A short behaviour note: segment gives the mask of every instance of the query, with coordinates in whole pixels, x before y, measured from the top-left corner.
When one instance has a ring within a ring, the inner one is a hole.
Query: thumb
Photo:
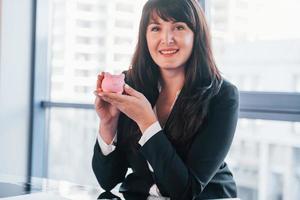
[[[131,96],[140,97],[140,93],[133,88],[127,84],[125,84],[124,87],[125,92]]]

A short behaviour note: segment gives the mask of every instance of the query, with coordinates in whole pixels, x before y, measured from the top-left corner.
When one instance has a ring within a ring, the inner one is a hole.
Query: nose
[[[162,43],[165,44],[169,45],[174,44],[174,36],[172,31],[170,30],[166,30],[162,32]]]

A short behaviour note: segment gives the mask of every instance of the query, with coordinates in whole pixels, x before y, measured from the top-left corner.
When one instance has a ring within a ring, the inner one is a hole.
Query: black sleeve
[[[236,127],[238,117],[239,97],[237,88],[231,84],[227,87],[223,88],[215,98],[210,107],[209,115],[210,115],[207,127],[197,134],[187,155],[186,163],[184,163],[165,135],[163,131],[160,131],[147,141],[141,148],[141,152],[146,159],[151,165],[154,170],[156,181],[161,183],[163,187],[172,199],[192,199],[198,196],[216,173],[219,168],[224,161],[231,145]]]
[[[104,156],[97,141],[94,147],[94,152],[92,160],[92,167],[95,175],[100,185],[105,191],[109,191],[115,187],[116,185],[124,180],[128,167],[128,165],[125,157],[120,150],[119,150],[117,146],[116,149],[112,152],[106,156]]]

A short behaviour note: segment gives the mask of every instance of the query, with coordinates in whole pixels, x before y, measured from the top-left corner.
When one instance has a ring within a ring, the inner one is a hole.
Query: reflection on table
[[[99,198],[102,199],[121,199],[138,200],[147,199],[147,196],[136,194],[128,194],[124,196],[118,192],[118,186],[110,192],[106,192],[99,187],[90,186],[86,185],[81,185],[62,180],[55,180],[43,178],[33,177],[29,178],[11,175],[6,175],[0,174],[0,198],[29,194],[40,192],[50,192],[59,196],[67,199],[78,200],[95,200]],[[148,197],[148,199],[165,199],[163,198]]]
[[[82,185],[77,184],[62,180],[55,180],[43,178],[31,177],[30,178],[11,175],[6,175],[0,174],[0,199],[6,197],[10,197],[41,192],[49,192],[63,198],[74,200],[94,200],[98,199],[131,200],[166,200],[170,198],[165,198],[153,196],[147,196],[139,194],[124,194],[117,192],[120,184],[115,187],[111,192],[106,192],[99,187],[92,186]]]

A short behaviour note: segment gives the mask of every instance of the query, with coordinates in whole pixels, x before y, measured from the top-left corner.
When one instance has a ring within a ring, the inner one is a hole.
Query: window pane
[[[52,108],[50,111],[49,134],[48,163],[48,177],[54,179],[66,180],[83,185],[92,185],[99,186],[92,171],[91,165],[93,153],[93,148],[95,143],[98,130],[98,120],[94,110],[56,108]]]
[[[300,127],[300,123],[259,120],[255,120],[239,119],[239,122],[233,144],[226,160],[233,172],[233,174],[238,186],[238,192],[241,199],[246,200],[269,199],[288,199],[295,200],[300,198]]]
[[[258,91],[300,92],[300,28],[299,23],[300,15],[299,11],[300,7],[300,1],[296,0],[287,0],[283,1],[279,0],[207,0],[206,3],[208,19],[212,32],[214,52],[217,63],[223,74],[235,83],[241,90]]]
[[[286,199],[295,200],[300,198],[300,123],[259,120],[254,120],[240,119],[238,125],[232,147],[226,159],[236,181],[238,186],[238,191],[241,199],[246,200],[266,199]],[[99,186],[98,185],[91,169],[91,161],[98,128],[99,121],[94,110],[87,110],[60,108],[50,109],[49,155],[48,172],[50,178],[68,180],[76,183]]]
[[[114,73],[119,73],[129,68],[130,60],[134,50],[137,39],[138,22],[142,8],[146,0],[114,1],[100,1],[72,0],[50,0],[51,6],[49,6],[51,15],[50,18],[51,22],[49,51],[50,55],[51,79],[51,100],[56,101],[66,101],[92,103],[94,97],[92,93],[96,86],[95,85],[98,73],[102,71],[108,71]]]
[[[214,50],[217,62],[222,72],[242,90],[273,91],[300,91],[300,32],[297,25],[299,3],[295,0],[280,1],[260,0],[249,1],[245,0],[207,0],[206,4],[210,25],[212,29]],[[96,74],[103,70],[118,73],[128,68],[135,43],[139,16],[145,0],[138,0],[124,1],[51,0],[51,14],[52,28],[50,32],[51,42],[49,46],[51,72],[51,100],[93,103]],[[245,200],[268,199],[300,199],[300,123],[240,119],[238,126],[235,139],[227,160],[237,182],[240,197]],[[99,122],[94,110],[66,109],[56,108],[50,110],[49,134],[48,171],[49,178],[65,179],[76,183],[99,186],[91,169],[91,160]],[[113,16],[107,15],[114,12]]]

